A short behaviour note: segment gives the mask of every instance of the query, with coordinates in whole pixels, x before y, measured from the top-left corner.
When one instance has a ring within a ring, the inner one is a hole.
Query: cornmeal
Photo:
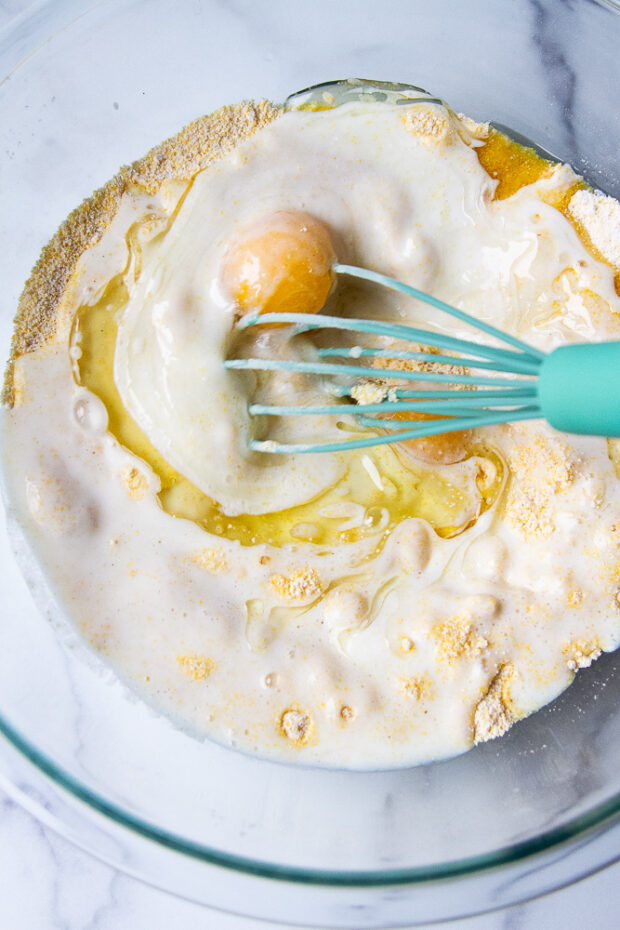
[[[354,404],[394,400],[398,373],[436,370],[431,347],[428,360],[377,359],[353,392],[350,416],[252,417],[249,403],[327,405],[336,402],[321,379],[301,373],[247,373],[224,369],[226,356],[313,359],[320,346],[344,343],[354,364],[363,364],[363,348],[404,349],[384,337],[307,332],[293,336],[286,326],[237,327],[247,312],[286,309],[394,321],[471,340],[471,330],[410,298],[332,274],[333,259],[395,276],[546,351],[565,343],[620,338],[618,206],[574,174],[421,94],[403,105],[368,101],[289,110],[266,102],[238,104],[201,119],[118,175],[69,216],[42,254],[21,296],[4,390],[4,469],[12,509],[65,616],[129,687],[187,731],[275,759],[361,768],[413,764],[450,756],[500,735],[565,689],[577,672],[620,642],[620,487],[617,450],[601,438],[562,435],[537,420],[334,454],[278,455],[250,452],[250,440],[322,442],[359,437]],[[258,255],[263,277],[248,266],[247,255]]]

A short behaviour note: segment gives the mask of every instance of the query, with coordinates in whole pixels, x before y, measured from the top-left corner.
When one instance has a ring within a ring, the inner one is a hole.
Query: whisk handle
[[[616,437],[620,437],[620,342],[606,342],[595,344],[580,344],[558,347],[545,357],[541,365],[538,384],[538,397],[543,416],[554,428],[565,432]]]

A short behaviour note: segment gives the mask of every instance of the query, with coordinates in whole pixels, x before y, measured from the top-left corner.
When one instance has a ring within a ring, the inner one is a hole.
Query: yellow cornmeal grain
[[[482,123],[478,122],[471,118],[461,113],[458,113],[457,117],[460,124],[467,132],[471,136],[478,140],[484,140],[488,138],[490,130],[490,126],[488,122]]]
[[[437,640],[438,648],[438,659],[450,662],[464,656],[470,658],[474,658],[482,653],[489,645],[488,640],[475,631],[474,625],[470,619],[457,616],[443,623],[437,624],[432,628],[432,635]]]
[[[194,681],[201,681],[207,679],[216,666],[214,660],[206,656],[190,655],[184,656],[177,656],[177,661],[181,667],[184,673]]]
[[[468,374],[468,370],[465,366],[451,365],[445,365],[439,362],[433,362],[432,355],[440,354],[440,350],[436,347],[412,343],[400,346],[395,345],[391,347],[398,351],[404,350],[424,353],[431,356],[428,361],[411,359],[377,357],[373,360],[372,367],[378,369],[398,371],[412,371],[446,373],[457,375],[463,375]],[[468,388],[464,385],[454,385],[455,390]]]
[[[449,118],[434,108],[417,105],[406,110],[402,117],[402,121],[407,131],[420,138],[422,142],[438,143],[445,139],[451,131]]]
[[[402,653],[408,654],[414,652],[416,648],[415,643],[407,636],[404,635],[399,638],[399,648]]]
[[[363,405],[380,403],[385,399],[387,392],[387,386],[378,381],[363,381],[354,385],[351,390],[350,395],[358,404]]]
[[[549,438],[538,436],[533,442],[517,446],[507,451],[508,462],[513,481],[506,509],[506,518],[525,536],[547,537],[554,531],[555,525],[551,508],[556,496],[570,487],[575,478],[575,465],[568,458],[566,446]]]
[[[291,743],[298,745],[303,745],[308,742],[313,728],[312,718],[310,714],[297,708],[293,707],[284,711],[280,718],[279,728],[282,735],[288,739]]]
[[[145,496],[148,489],[148,480],[144,474],[137,468],[133,466],[129,466],[122,471],[121,475],[126,485],[129,496],[132,500],[142,500]]]
[[[202,569],[212,574],[225,574],[229,569],[226,553],[220,548],[204,548],[193,552],[191,558],[193,563]]]
[[[516,718],[510,706],[508,684],[514,673],[514,667],[510,663],[502,666],[492,680],[485,694],[477,704],[474,712],[473,727],[474,740],[476,744],[501,736],[512,726]]]
[[[427,676],[419,677],[400,677],[398,684],[398,690],[407,697],[412,698],[419,702],[431,700],[433,696],[433,690],[431,682]]]
[[[598,640],[595,638],[590,640],[575,640],[563,646],[562,652],[566,658],[566,663],[569,669],[574,670],[589,667],[602,653]]]
[[[567,595],[567,606],[570,608],[576,608],[582,603],[584,596],[584,592],[580,589],[571,589]]]
[[[348,705],[342,705],[340,709],[340,716],[343,721],[348,722],[354,719],[355,715],[354,709]]]
[[[72,211],[43,250],[22,292],[15,321],[10,357],[6,372],[2,397],[2,402],[12,407],[18,398],[13,373],[16,358],[39,348],[54,338],[58,310],[79,260],[84,253],[98,243],[117,213],[123,196],[137,189],[154,195],[166,181],[190,181],[196,173],[237,146],[242,141],[277,117],[283,110],[267,101],[246,102],[226,107],[192,122],[179,133],[150,150],[145,157],[121,169],[117,175]]]
[[[297,570],[289,577],[279,574],[271,576],[270,585],[280,596],[288,600],[305,600],[317,596],[322,592],[323,586],[318,572],[314,568],[306,567]]]

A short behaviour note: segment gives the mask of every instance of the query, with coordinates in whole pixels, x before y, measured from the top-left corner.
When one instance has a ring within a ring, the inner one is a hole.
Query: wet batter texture
[[[307,358],[327,335],[292,335],[281,325],[239,332],[235,325],[248,309],[297,310],[391,320],[471,339],[471,330],[402,295],[330,273],[333,258],[395,276],[547,351],[563,343],[620,338],[620,300],[617,290],[620,204],[589,189],[567,165],[556,165],[429,98],[399,106],[369,101],[289,111],[266,102],[233,106],[198,121],[111,181],[70,216],[40,257],[20,302],[4,394],[4,467],[11,508],[62,607],[79,632],[133,690],[191,732],[282,760],[363,767],[414,764],[451,755],[494,737],[559,694],[579,670],[620,640],[620,488],[616,450],[604,439],[559,434],[541,421],[490,427],[356,452],[279,456],[248,451],[250,438],[322,441],[360,434],[354,417],[252,418],[248,402],[327,403],[326,385],[312,375],[235,373],[221,364],[228,355]],[[384,397],[386,368],[432,369],[432,351],[425,362],[378,359],[353,394],[363,404]],[[391,347],[390,341],[355,336],[360,345]]]

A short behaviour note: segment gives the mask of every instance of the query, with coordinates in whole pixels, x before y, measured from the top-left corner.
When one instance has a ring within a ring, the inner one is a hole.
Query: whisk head
[[[284,405],[251,403],[248,412],[254,416],[353,415],[361,429],[378,432],[361,437],[323,443],[283,443],[270,440],[251,440],[251,449],[271,453],[335,452],[405,441],[495,424],[543,417],[538,392],[538,375],[546,354],[514,337],[422,291],[382,274],[359,267],[335,263],[333,271],[368,280],[418,299],[485,333],[509,348],[487,345],[397,323],[329,316],[288,313],[265,313],[246,316],[238,325],[241,330],[257,325],[290,324],[295,334],[321,329],[368,334],[429,347],[433,350],[399,350],[358,346],[318,348],[315,360],[247,358],[225,360],[228,369],[291,372],[323,376],[330,402],[323,405]],[[424,370],[381,369],[358,363],[365,358],[430,363]],[[361,398],[360,383],[373,381],[382,386],[384,399],[375,403],[354,402],[355,397]],[[403,426],[402,414],[432,416],[409,428]],[[436,383],[440,389],[406,389],[401,382]],[[459,374],[449,370],[455,366],[466,371]],[[344,403],[337,403],[333,398],[352,398]],[[400,382],[400,386],[386,386],[390,382]]]

